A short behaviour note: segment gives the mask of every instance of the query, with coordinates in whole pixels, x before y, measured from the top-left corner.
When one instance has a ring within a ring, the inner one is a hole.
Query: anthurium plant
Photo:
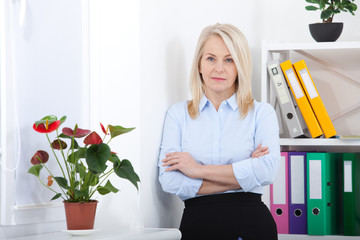
[[[59,134],[59,127],[66,121],[66,115],[60,119],[53,115],[49,115],[34,123],[33,128],[37,132],[45,134],[50,145],[53,157],[52,161],[56,161],[61,173],[60,176],[55,176],[46,165],[49,160],[49,155],[46,151],[42,150],[37,151],[31,159],[32,166],[28,171],[28,173],[35,175],[45,187],[49,189],[55,193],[54,197],[50,200],[54,200],[61,197],[65,202],[88,202],[92,201],[93,195],[97,192],[103,196],[111,192],[115,193],[119,191],[109,180],[109,176],[115,173],[116,176],[129,180],[138,190],[139,176],[136,174],[130,161],[126,159],[121,160],[116,153],[111,151],[109,144],[112,139],[122,134],[132,131],[135,128],[125,128],[121,126],[108,125],[106,129],[100,122],[101,129],[104,135],[102,139],[99,134],[94,131],[79,128],[76,123],[74,129],[63,127],[61,134]],[[48,174],[47,181],[41,179],[40,173],[44,167]],[[51,141],[49,135],[52,131],[56,133],[55,139]],[[59,192],[52,187],[55,181],[60,188]],[[78,141],[83,138],[83,145],[81,147]]]
[[[353,15],[355,15],[355,11],[357,10],[357,5],[353,2],[356,0],[304,0],[307,2],[311,4],[315,4],[315,6],[313,5],[309,5],[305,7],[306,10],[313,11],[320,10],[321,12],[320,17],[324,23],[331,23],[333,20],[334,15],[343,12],[348,12],[352,14]]]

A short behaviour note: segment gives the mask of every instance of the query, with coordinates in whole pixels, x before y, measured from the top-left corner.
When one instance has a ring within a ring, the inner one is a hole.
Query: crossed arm
[[[241,187],[237,181],[235,177],[233,172],[233,168],[231,164],[227,165],[202,165],[197,163],[188,152],[175,152],[171,153],[165,154],[166,158],[161,161],[163,162],[162,166],[167,167],[166,172],[178,170],[187,176],[191,178],[196,178],[203,179],[202,184],[197,194],[200,195],[217,193],[226,191],[231,190],[241,189]],[[260,143],[251,156],[253,158],[257,158],[265,155],[269,153],[268,147],[262,147]]]

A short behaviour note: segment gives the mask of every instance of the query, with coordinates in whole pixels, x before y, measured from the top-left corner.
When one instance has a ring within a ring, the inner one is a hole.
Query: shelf
[[[324,95],[330,107],[332,120],[338,125],[337,135],[360,135],[360,129],[358,123],[358,119],[360,111],[360,106],[357,89],[360,84],[360,72],[358,67],[360,62],[360,41],[348,42],[296,42],[264,41],[262,45],[261,80],[261,101],[275,105],[275,91],[272,87],[267,68],[267,63],[277,58],[281,62],[289,59],[294,62],[298,61],[302,58],[312,63],[313,72],[322,80],[318,82],[319,89],[323,90]],[[281,151],[323,152],[359,152],[360,146],[360,138],[347,139],[333,138],[280,138]],[[279,234],[279,240],[341,240],[360,240],[360,236],[345,236],[341,235],[321,236],[290,234]],[[346,97],[350,101],[342,101]],[[286,128],[282,120],[283,128]]]
[[[264,47],[269,51],[283,51],[304,50],[315,50],[346,49],[359,49],[360,47],[360,41],[354,42],[304,42],[300,43],[292,42],[291,43],[287,42],[282,42],[278,41],[280,42],[263,42],[263,47]]]
[[[333,138],[329,139],[324,138],[312,139],[314,138],[304,139],[280,138],[280,145],[283,146],[320,146],[318,145],[325,146],[359,146],[360,148],[360,139],[337,139]]]

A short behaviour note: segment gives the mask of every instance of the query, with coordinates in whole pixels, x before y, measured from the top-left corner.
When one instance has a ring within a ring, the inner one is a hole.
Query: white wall
[[[140,77],[139,18],[139,1],[93,0],[90,4],[90,61],[91,115],[91,127],[99,130],[99,121],[104,124],[119,125],[126,127],[137,127],[131,132],[120,136],[111,141],[111,145],[121,159],[127,159],[131,161],[137,173],[140,173],[140,161],[141,157],[140,144],[141,140],[140,97]],[[114,186],[121,190],[117,193],[99,197],[99,202],[95,227],[102,229],[110,228],[131,229],[136,229],[142,226],[140,210],[140,194],[130,182],[113,175],[110,179]]]

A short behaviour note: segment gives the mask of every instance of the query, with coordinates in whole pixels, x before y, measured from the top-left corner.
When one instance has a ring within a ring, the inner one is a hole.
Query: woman
[[[160,174],[159,179],[164,191],[177,195],[186,203],[180,227],[183,239],[217,239],[222,240],[277,239],[276,225],[267,207],[261,200],[262,186],[271,184],[277,172],[280,153],[278,126],[275,110],[268,104],[257,102],[252,98],[251,89],[251,80],[252,66],[251,57],[246,38],[236,27],[228,24],[218,24],[208,27],[203,30],[198,41],[191,72],[191,86],[193,99],[175,104],[168,109],[165,121],[159,159]]]

